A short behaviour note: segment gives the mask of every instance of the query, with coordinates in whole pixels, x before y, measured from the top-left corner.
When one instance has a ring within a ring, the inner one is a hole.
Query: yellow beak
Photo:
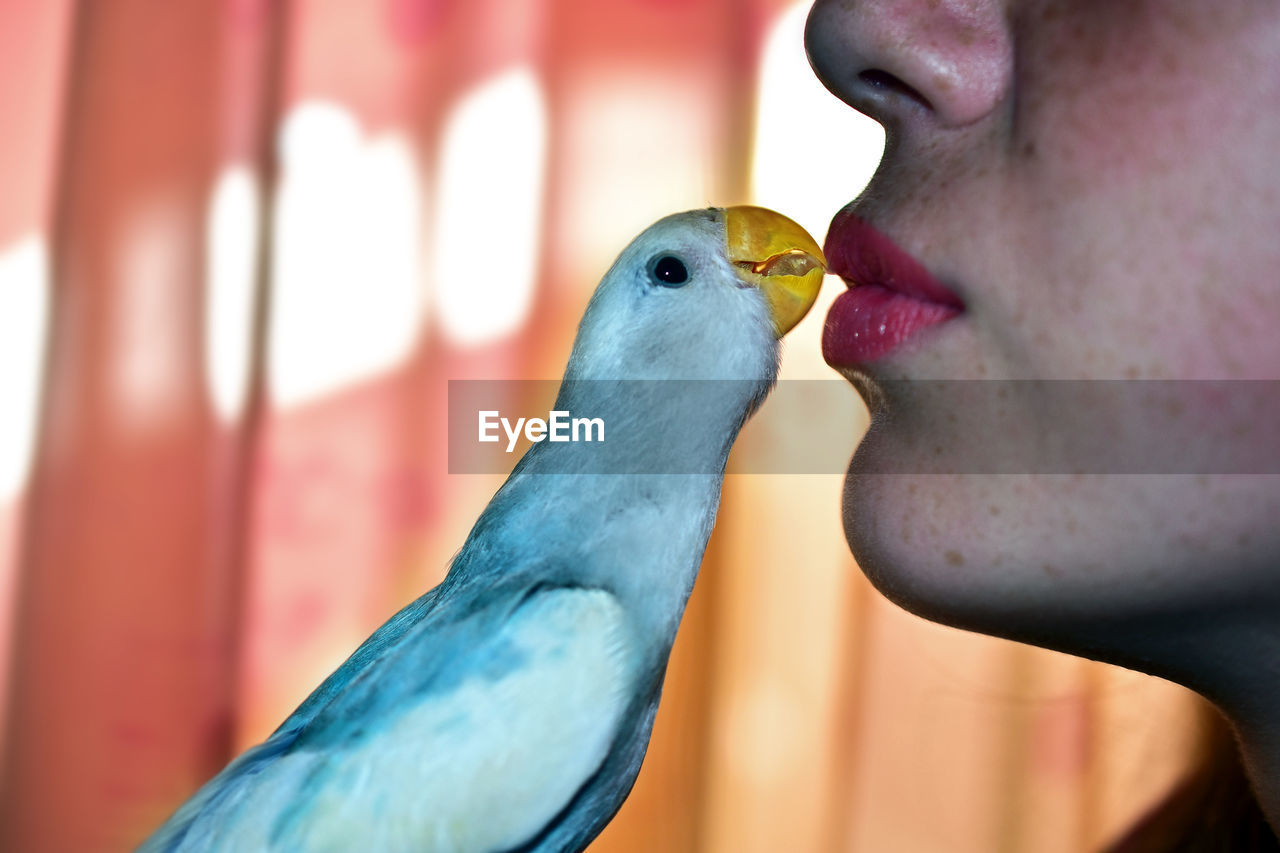
[[[776,334],[780,339],[803,318],[815,301],[825,274],[826,262],[820,247],[802,227],[789,218],[768,209],[750,206],[735,206],[723,210],[727,236],[727,256],[744,282],[763,291],[768,302]]]

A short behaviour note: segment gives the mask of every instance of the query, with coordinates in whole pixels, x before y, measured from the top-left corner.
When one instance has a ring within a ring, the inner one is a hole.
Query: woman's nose
[[[883,124],[895,124],[922,112],[938,126],[952,128],[974,124],[993,112],[1006,99],[1012,72],[1012,53],[1003,5],[999,0],[816,0],[808,19],[805,38],[809,58],[819,78],[839,98]]]

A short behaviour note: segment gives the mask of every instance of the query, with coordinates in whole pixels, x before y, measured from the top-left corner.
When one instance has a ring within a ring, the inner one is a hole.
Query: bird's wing
[[[352,680],[299,729],[283,730],[228,768],[216,795],[201,794],[207,805],[174,843],[153,849],[324,851],[370,850],[497,851],[515,847],[536,835],[563,809],[606,758],[628,706],[637,669],[637,647],[622,607],[610,593],[596,589],[552,588],[531,592],[513,609],[486,608],[448,625],[429,619],[404,634],[401,642]]]
[[[265,742],[245,751],[202,787],[139,847],[137,853],[168,853],[172,851],[214,849],[206,842],[196,842],[201,834],[192,832],[194,825],[208,826],[212,815],[229,813],[237,798],[252,787],[253,780],[267,767],[292,748],[299,735],[316,715],[348,684],[365,672],[375,660],[387,655],[409,630],[428,621],[443,587],[437,586],[398,612],[374,633],[291,714]]]

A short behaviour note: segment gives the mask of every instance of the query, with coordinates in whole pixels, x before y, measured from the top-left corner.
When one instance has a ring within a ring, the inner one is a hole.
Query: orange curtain
[[[449,474],[444,419],[448,380],[558,377],[587,295],[621,245],[659,215],[712,203],[812,204],[800,220],[819,236],[835,206],[856,193],[876,157],[842,141],[852,114],[833,103],[780,154],[776,99],[825,98],[804,68],[797,27],[804,9],[783,0],[341,0],[10,1],[0,11],[0,338],[0,392],[9,427],[0,433],[0,661],[5,675],[0,850],[128,850],[238,750],[262,738],[360,641],[398,607],[435,584],[501,476]],[[1073,851],[1095,849],[1160,794],[1183,769],[1201,707],[1180,689],[1135,674],[927,624],[885,603],[857,572],[839,531],[839,475],[730,474],[720,520],[675,650],[651,749],[633,795],[594,851]],[[848,388],[817,417],[841,425],[830,471],[849,454],[867,417]],[[826,379],[811,318],[788,341],[784,379]],[[803,437],[814,413],[779,411],[771,428]]]

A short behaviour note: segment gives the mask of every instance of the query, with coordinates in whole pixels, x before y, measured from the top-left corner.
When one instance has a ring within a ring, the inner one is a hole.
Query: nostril
[[[878,93],[893,93],[913,100],[928,109],[932,108],[930,102],[918,91],[895,76],[885,71],[878,69],[869,69],[859,73],[858,78],[870,89]]]

